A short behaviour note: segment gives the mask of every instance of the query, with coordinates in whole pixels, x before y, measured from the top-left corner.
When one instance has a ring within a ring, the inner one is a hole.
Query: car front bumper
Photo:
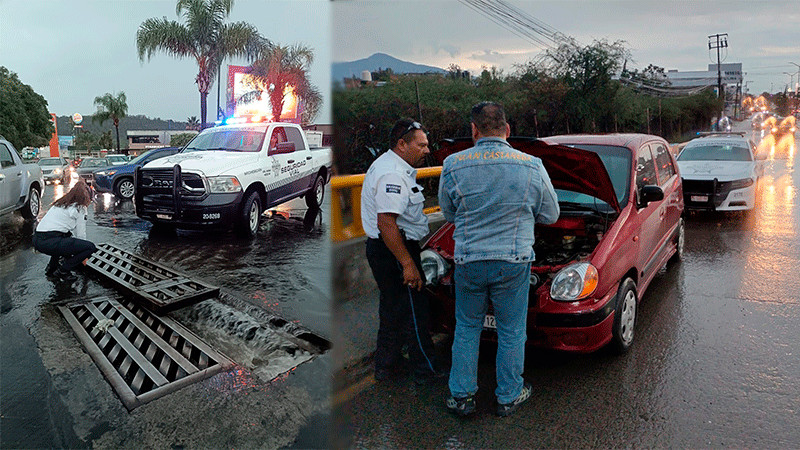
[[[684,205],[687,210],[728,211],[748,210],[755,208],[757,182],[751,185],[743,188],[735,189],[729,189],[729,182],[717,182],[713,180],[683,180]]]
[[[205,195],[202,199],[195,199],[181,196],[179,208],[175,208],[171,195],[158,197],[148,196],[142,199],[141,203],[137,204],[137,216],[154,223],[169,224],[179,228],[190,229],[218,228],[228,227],[236,222],[242,200],[243,193],[217,193]]]
[[[548,299],[543,307],[535,306],[540,304],[537,293],[532,290],[529,295],[529,305],[527,319],[527,345],[537,347],[577,353],[590,353],[598,350],[610,342],[614,320],[616,289],[613,289],[598,301],[589,301],[591,308],[577,306],[574,311],[565,312],[564,308],[567,304],[558,303]],[[453,334],[455,329],[455,298],[452,284],[426,288],[431,297],[432,329]],[[483,329],[482,340],[497,341],[497,332],[491,329]],[[555,307],[549,308],[545,305],[549,303]],[[580,304],[587,304],[585,300]]]
[[[111,193],[113,189],[112,177],[100,175],[94,175],[94,183],[93,187],[99,192],[106,193]]]

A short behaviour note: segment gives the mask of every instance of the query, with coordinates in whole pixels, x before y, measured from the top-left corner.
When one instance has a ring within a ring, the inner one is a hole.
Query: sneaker
[[[458,415],[463,417],[474,413],[476,409],[476,405],[474,395],[469,396],[460,398],[451,397],[447,399],[446,404],[447,408],[451,411]]]
[[[519,395],[513,402],[506,404],[502,404],[498,403],[497,411],[497,415],[501,417],[505,417],[511,415],[517,410],[519,406],[530,398],[532,391],[532,387],[530,383],[525,382]]]
[[[61,281],[71,283],[77,281],[77,277],[70,271],[66,271],[61,268],[57,268],[53,273],[53,276],[57,278]]]

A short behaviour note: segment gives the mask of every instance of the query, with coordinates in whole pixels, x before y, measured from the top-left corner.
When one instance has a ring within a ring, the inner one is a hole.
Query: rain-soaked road
[[[307,332],[329,341],[329,240],[326,222],[309,214],[302,199],[293,201],[266,215],[255,240],[239,240],[233,233],[180,231],[174,236],[150,233],[150,224],[135,217],[131,201],[119,201],[109,194],[99,196],[89,215],[88,238],[97,243],[106,242],[222,287],[220,297],[177,311],[171,315],[236,362],[235,369],[181,390],[128,413],[83,351],[54,305],[104,296],[119,296],[118,290],[97,276],[81,274],[73,286],[52,283],[43,274],[48,257],[32,250],[31,240],[32,227],[15,214],[1,217],[0,261],[2,281],[0,350],[2,401],[0,447],[182,447],[320,446],[327,438],[328,405],[330,354],[301,351],[292,343],[295,335]],[[64,192],[61,186],[47,185],[43,198],[43,209]]]
[[[408,381],[373,383],[368,366],[350,368],[342,395],[335,396],[335,417],[348,432],[342,434],[341,444],[358,448],[392,447],[461,448],[669,447],[674,448],[800,448],[800,277],[796,276],[800,261],[800,172],[796,169],[800,159],[795,145],[790,158],[768,160],[760,183],[758,209],[750,214],[693,214],[687,215],[685,257],[679,265],[661,271],[643,297],[637,320],[636,341],[628,354],[616,357],[605,351],[585,356],[528,349],[524,378],[533,384],[533,397],[515,415],[503,419],[494,416],[494,354],[482,347],[476,415],[465,420],[449,414],[443,403],[449,394],[446,379],[422,388]],[[451,341],[446,339],[437,344],[438,356],[449,363]],[[748,130],[749,121],[737,126]]]

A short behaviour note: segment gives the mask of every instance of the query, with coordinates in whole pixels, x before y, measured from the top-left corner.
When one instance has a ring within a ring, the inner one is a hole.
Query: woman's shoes
[[[67,282],[71,283],[77,281],[77,277],[70,271],[64,270],[60,267],[53,272],[52,276],[57,278],[63,282]]]

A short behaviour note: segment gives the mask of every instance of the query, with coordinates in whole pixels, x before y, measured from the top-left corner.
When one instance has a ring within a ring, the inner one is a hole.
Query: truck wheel
[[[116,196],[122,199],[128,200],[133,198],[135,190],[134,184],[132,179],[128,178],[123,178],[117,182],[114,189],[114,192]]]
[[[243,204],[237,224],[236,223],[237,232],[241,237],[252,238],[256,236],[258,230],[259,220],[262,214],[260,197],[258,192],[253,191],[248,196]]]
[[[325,180],[321,175],[317,175],[313,187],[306,193],[305,198],[307,206],[311,208],[320,208],[324,199],[325,185]]]
[[[21,211],[22,216],[27,220],[34,220],[37,218],[40,211],[40,194],[37,188],[32,186],[29,193],[27,202],[23,207]]]

